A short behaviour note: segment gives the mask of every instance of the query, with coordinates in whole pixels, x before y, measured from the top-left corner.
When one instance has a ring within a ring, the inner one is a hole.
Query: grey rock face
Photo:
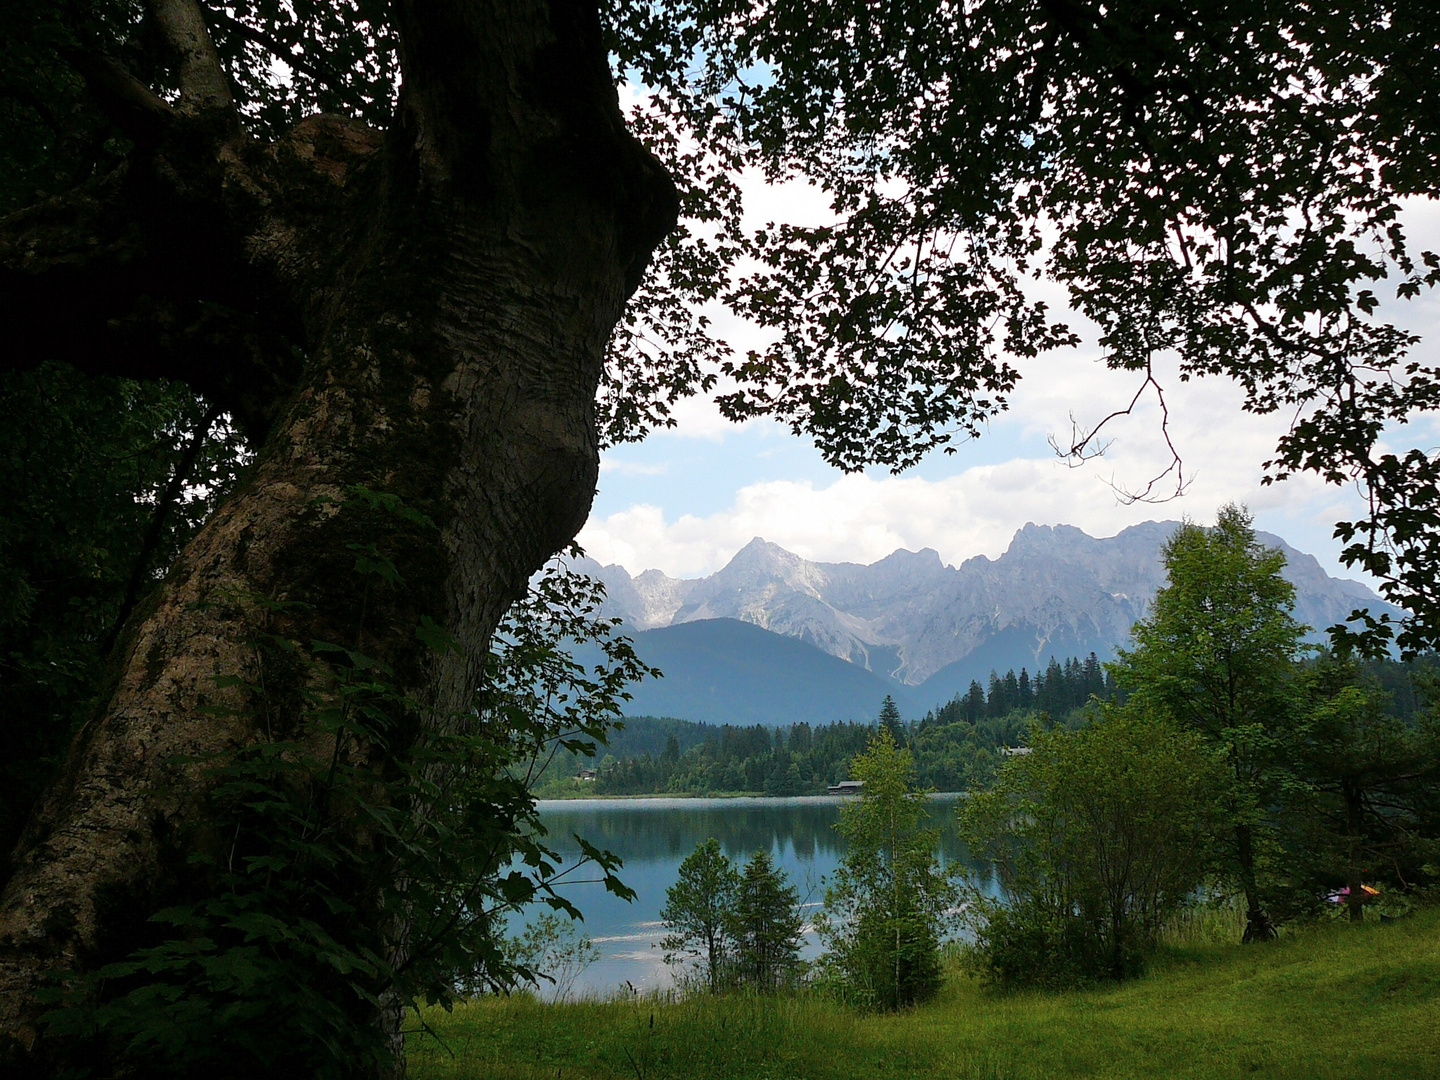
[[[1165,580],[1160,551],[1177,522],[1148,522],[1098,540],[1073,527],[1025,525],[999,560],[977,555],[956,567],[945,565],[934,550],[898,551],[871,565],[811,562],[757,537],[739,551],[723,569],[702,579],[674,579],[652,569],[632,578],[625,568],[584,559],[577,567],[607,585],[606,612],[641,630],[718,618],[737,619],[804,642],[881,675],[915,686],[949,669],[951,681],[976,677],[968,669],[1043,668],[1051,655],[1061,659],[1094,651],[1104,660],[1113,656]],[[1295,550],[1275,535],[1260,533],[1259,540],[1287,554],[1286,576],[1297,588],[1296,617],[1319,633],[1358,607],[1395,611],[1361,583],[1328,577],[1314,557]]]

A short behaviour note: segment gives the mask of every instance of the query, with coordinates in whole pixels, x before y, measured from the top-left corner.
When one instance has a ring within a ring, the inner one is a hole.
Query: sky
[[[731,425],[707,398],[689,399],[676,410],[677,427],[604,452],[595,506],[578,539],[592,558],[622,565],[633,574],[655,567],[674,577],[698,577],[718,570],[753,537],[762,537],[810,560],[870,563],[900,549],[934,548],[951,565],[980,554],[996,559],[1024,524],[1073,525],[1094,536],[1110,536],[1139,521],[1191,519],[1206,525],[1226,502],[1242,502],[1253,512],[1257,526],[1316,556],[1330,574],[1366,580],[1358,571],[1342,567],[1333,523],[1362,513],[1358,492],[1305,476],[1263,487],[1263,467],[1286,423],[1282,416],[1252,416],[1240,410],[1241,391],[1228,381],[1212,379],[1183,384],[1158,369],[1170,409],[1170,429],[1189,483],[1184,496],[1157,504],[1125,504],[1111,484],[1135,490],[1166,465],[1168,457],[1153,396],[1108,431],[1113,440],[1103,457],[1074,469],[1056,457],[1047,436],[1069,437],[1072,418],[1086,426],[1129,402],[1140,382],[1137,374],[1108,371],[1099,360],[1093,330],[1071,312],[1066,318],[1084,339],[1080,345],[1019,364],[1023,377],[1006,413],[992,421],[979,439],[964,441],[951,456],[938,451],[899,476],[879,468],[848,476],[825,464],[811,442],[768,419]],[[823,220],[826,210],[813,189],[792,185],[775,189],[752,177],[746,183],[748,222]],[[1440,335],[1440,296],[1395,305],[1389,317],[1426,338],[1416,351],[1425,355]],[[1431,202],[1407,206],[1405,220],[1416,247],[1440,247],[1440,208]],[[1428,416],[1388,436],[1396,448],[1440,444],[1440,422]],[[758,329],[715,311],[718,330],[739,352],[763,343]],[[1052,308],[1064,308],[1063,294],[1049,293]]]

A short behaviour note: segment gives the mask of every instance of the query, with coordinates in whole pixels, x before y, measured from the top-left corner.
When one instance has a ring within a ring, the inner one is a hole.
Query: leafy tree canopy
[[[1404,199],[1440,191],[1440,122],[1435,111],[1440,31],[1425,0],[1355,0],[1316,6],[1269,0],[1091,3],[1074,0],[990,0],[966,5],[610,0],[600,18],[616,72],[642,92],[631,122],[677,179],[682,221],[659,251],[613,342],[598,419],[606,440],[634,439],[670,419],[676,400],[727,380],[719,403],[732,418],[769,414],[814,437],[827,459],[848,470],[876,461],[899,469],[968,434],[1004,408],[1028,358],[1076,340],[1026,283],[1037,274],[1063,286],[1073,308],[1099,326],[1106,363],[1136,373],[1137,394],[1163,394],[1163,380],[1225,375],[1244,387],[1247,409],[1295,416],[1267,466],[1272,480],[1300,471],[1361,484],[1371,512],[1337,527],[1350,562],[1384,578],[1388,597],[1415,612],[1401,643],[1412,648],[1440,641],[1440,463],[1429,449],[1388,450],[1380,435],[1440,401],[1435,366],[1411,353],[1418,340],[1389,319],[1396,300],[1415,299],[1440,280],[1440,259],[1409,244],[1399,215]],[[33,5],[5,2],[4,198],[12,207],[96,175],[120,161],[143,107],[136,85],[173,95],[179,75],[146,7],[128,0]],[[266,139],[320,110],[391,126],[401,95],[403,12],[374,0],[246,0],[202,9],[247,127]],[[818,184],[836,215],[826,226],[741,228],[737,170],[744,164]],[[720,299],[774,333],[773,346],[734,357],[695,304]],[[1080,458],[1097,451],[1096,432],[1082,429],[1060,449]],[[1163,494],[1159,477],[1133,494]],[[752,269],[727,284],[742,255]],[[1178,456],[1169,479],[1184,484]]]
[[[1231,776],[1229,795],[1233,837],[1232,860],[1246,898],[1248,913],[1247,941],[1274,936],[1257,873],[1257,843],[1266,827],[1265,808],[1277,793],[1277,765],[1289,731],[1292,685],[1306,627],[1291,616],[1295,589],[1280,575],[1286,561],[1280,550],[1263,548],[1256,540],[1248,512],[1232,504],[1221,509],[1213,530],[1186,523],[1172,536],[1162,551],[1169,582],[1156,593],[1150,616],[1133,626],[1134,649],[1121,651],[1116,680],[1133,692],[1133,701],[1170,716],[1226,752]]]
[[[1261,728],[1282,708],[1286,690],[1284,678],[1297,661],[1307,627],[1293,619],[1294,587],[1281,576],[1285,555],[1257,543],[1248,511],[1233,505],[1221,509],[1213,530],[1187,522],[1169,539],[1161,552],[1169,580],[1155,595],[1150,614],[1133,627],[1134,648],[1121,650],[1116,679],[1140,698],[1162,706],[1184,723],[1195,726],[1216,739],[1250,741],[1244,731]]]
[[[1392,453],[1378,443],[1382,430],[1436,405],[1436,368],[1409,352],[1418,340],[1385,316],[1440,281],[1440,258],[1409,246],[1399,215],[1403,199],[1437,193],[1440,127],[1433,109],[1440,30],[1421,0],[1356,0],[1321,6],[1265,1],[1094,4],[1069,0],[997,0],[957,6],[683,0],[617,6],[615,32],[620,65],[706,128],[705,147],[739,145],[773,177],[804,177],[829,194],[837,220],[819,227],[770,226],[742,240],[758,267],[727,296],[733,306],[776,332],[775,345],[724,365],[736,386],[719,400],[731,416],[773,415],[814,434],[830,461],[849,469],[873,460],[901,468],[1002,410],[1027,358],[1075,340],[1025,285],[1032,273],[1061,284],[1075,310],[1097,323],[1107,364],[1136,373],[1137,393],[1163,395],[1161,370],[1173,363],[1178,380],[1224,374],[1245,388],[1247,410],[1295,416],[1267,466],[1271,480],[1308,470],[1334,483],[1356,480],[1372,500],[1369,516],[1337,525],[1349,561],[1387,579],[1387,595],[1416,612],[1402,643],[1419,647],[1436,636],[1437,462],[1428,448]],[[1081,429],[1060,450],[1082,458],[1098,451],[1096,430]],[[1165,492],[1163,475],[1132,494],[1145,498]],[[1179,456],[1165,475],[1183,487]]]
[[[1307,667],[1296,689],[1298,715],[1286,739],[1279,829],[1285,875],[1281,902],[1297,913],[1314,913],[1330,895],[1343,895],[1351,921],[1361,921],[1367,886],[1383,885],[1402,892],[1435,880],[1440,852],[1440,719],[1432,705],[1406,717],[1393,714],[1390,696],[1352,657],[1330,654]],[[1434,702],[1433,674],[1421,677],[1422,694]]]

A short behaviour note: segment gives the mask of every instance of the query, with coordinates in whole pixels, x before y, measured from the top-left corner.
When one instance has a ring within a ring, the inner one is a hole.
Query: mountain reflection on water
[[[713,835],[730,858],[740,863],[757,850],[768,850],[799,890],[802,902],[812,911],[823,901],[825,878],[835,870],[846,846],[834,827],[843,797],[711,799],[662,798],[547,801],[539,803],[540,819],[549,833],[548,841],[569,867],[581,857],[575,835],[622,858],[621,879],[638,893],[634,902],[620,901],[595,880],[566,885],[562,891],[584,914],[583,928],[602,955],[576,982],[571,996],[612,994],[629,986],[642,991],[670,986],[674,974],[664,963],[659,941],[665,934],[658,916],[683,859],[700,843]],[[957,795],[932,797],[930,827],[940,831],[939,856],[945,865],[971,860],[953,825]],[[820,945],[807,925],[803,955],[814,958]],[[584,879],[594,877],[582,867],[575,876]],[[996,888],[987,876],[983,883],[988,892]]]

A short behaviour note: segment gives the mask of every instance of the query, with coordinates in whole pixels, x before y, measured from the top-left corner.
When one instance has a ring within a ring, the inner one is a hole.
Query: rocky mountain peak
[[[784,582],[799,588],[812,588],[823,582],[824,576],[819,564],[810,562],[776,544],[768,542],[757,536],[737,553],[713,578],[723,580],[728,583],[734,581],[757,580]]]
[[[606,610],[639,630],[714,619],[736,619],[791,637],[905,685],[955,683],[957,692],[992,669],[1043,668],[1052,654],[1058,659],[1095,652],[1102,660],[1112,657],[1165,579],[1161,551],[1177,522],[1144,522],[1108,538],[1093,538],[1074,526],[1025,525],[998,559],[976,556],[956,567],[946,565],[935,550],[897,551],[872,564],[812,562],[757,536],[716,573],[700,579],[675,579],[653,569],[632,578],[622,567],[586,561],[579,567],[607,584]],[[1288,558],[1286,576],[1297,589],[1296,617],[1320,632],[1361,606],[1393,611],[1361,583],[1328,577],[1317,561],[1270,534],[1260,534],[1261,542],[1282,548]]]

